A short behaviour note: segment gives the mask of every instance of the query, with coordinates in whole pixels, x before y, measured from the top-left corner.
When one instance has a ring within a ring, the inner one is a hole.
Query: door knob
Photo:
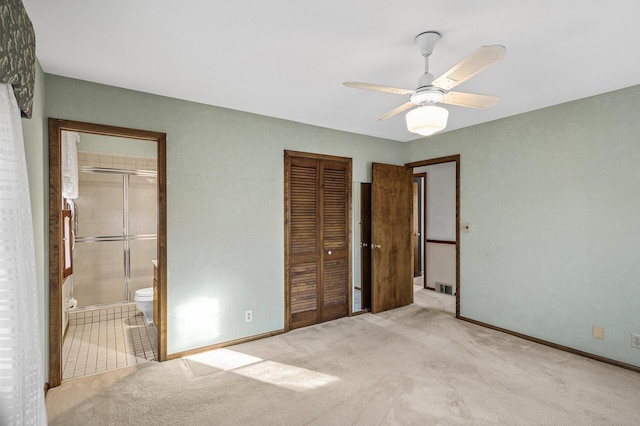
[[[373,249],[379,248],[378,249],[381,247],[380,244],[372,244],[371,247]]]
[[[326,252],[328,253],[326,254],[331,255],[332,253],[332,251],[330,250]]]
[[[364,242],[361,242],[360,244],[361,248],[366,248],[368,247],[368,243]]]

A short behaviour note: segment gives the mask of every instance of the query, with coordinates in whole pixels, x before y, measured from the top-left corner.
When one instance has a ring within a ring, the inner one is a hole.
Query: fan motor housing
[[[424,89],[420,89],[410,97],[410,101],[416,105],[430,104],[434,104],[442,101],[445,92],[433,86]]]

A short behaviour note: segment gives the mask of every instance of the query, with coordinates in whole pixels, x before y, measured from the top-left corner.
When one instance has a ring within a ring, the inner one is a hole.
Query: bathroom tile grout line
[[[84,323],[85,314],[81,312],[83,318],[74,321],[75,326],[70,324],[63,346],[63,379],[65,380],[91,374],[99,373],[117,368],[143,363],[157,359],[157,335],[153,326],[146,325],[142,314],[126,306],[121,318],[106,316],[106,320],[93,322],[93,318],[104,319],[104,315],[90,313],[86,319],[89,323]]]

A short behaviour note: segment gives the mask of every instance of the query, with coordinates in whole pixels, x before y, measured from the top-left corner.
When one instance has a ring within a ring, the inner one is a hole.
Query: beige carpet
[[[163,363],[152,363],[68,381],[48,392],[47,407],[51,425],[236,425],[255,424],[290,425],[313,424],[325,425],[412,424],[437,425],[541,425],[636,425],[640,423],[640,374],[553,349],[457,320],[453,316],[454,297],[418,289],[414,305],[376,315],[366,314],[293,331],[282,335]]]

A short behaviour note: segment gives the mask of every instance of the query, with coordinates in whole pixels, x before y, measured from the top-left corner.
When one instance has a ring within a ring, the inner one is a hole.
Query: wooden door
[[[351,173],[347,171],[350,162],[322,160],[320,166],[320,189],[321,207],[320,214],[322,227],[321,232],[322,249],[319,254],[321,261],[321,285],[318,293],[320,302],[319,323],[346,316],[349,312],[350,278],[350,213]]]
[[[361,183],[360,202],[360,226],[361,246],[360,250],[361,260],[361,310],[371,309],[371,219],[371,183]]]
[[[288,328],[292,329],[334,319],[348,315],[350,299],[350,255],[351,159],[290,152],[285,152],[285,203],[286,207],[285,262],[285,285],[287,297],[286,303]]]
[[[373,163],[372,168],[372,312],[375,313],[403,306],[413,303],[412,209],[412,169],[407,167]]]

